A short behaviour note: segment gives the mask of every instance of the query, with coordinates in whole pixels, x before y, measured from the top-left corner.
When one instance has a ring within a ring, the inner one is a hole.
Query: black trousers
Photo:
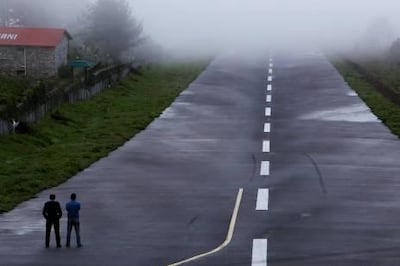
[[[49,247],[50,241],[50,235],[52,227],[54,226],[54,230],[56,239],[57,246],[61,246],[60,235],[60,231],[59,220],[48,220],[50,219],[46,220],[46,239],[45,241],[46,247]]]

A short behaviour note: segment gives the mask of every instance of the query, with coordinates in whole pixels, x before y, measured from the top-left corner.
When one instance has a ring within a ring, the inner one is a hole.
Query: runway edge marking
[[[214,249],[208,252],[197,255],[188,259],[171,264],[166,265],[168,266],[174,266],[181,265],[188,262],[200,259],[201,258],[208,256],[220,251],[227,246],[228,246],[232,239],[235,227],[238,214],[243,194],[243,188],[240,188],[238,192],[235,204],[234,211],[233,211],[228,231],[227,236],[225,240],[221,245]]]

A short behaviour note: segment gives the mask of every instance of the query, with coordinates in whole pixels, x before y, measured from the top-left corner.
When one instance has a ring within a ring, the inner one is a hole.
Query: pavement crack
[[[199,215],[195,216],[189,221],[187,225],[190,226],[194,223],[196,223],[194,222],[198,219]]]
[[[257,171],[257,159],[255,154],[253,152],[252,156],[253,164],[253,175],[250,176],[250,181],[251,181],[256,177]]]
[[[318,165],[316,161],[310,154],[306,153],[304,153],[310,160],[314,166],[315,169],[317,173],[319,178],[319,182],[321,189],[324,194],[327,194],[327,191],[323,176]]]

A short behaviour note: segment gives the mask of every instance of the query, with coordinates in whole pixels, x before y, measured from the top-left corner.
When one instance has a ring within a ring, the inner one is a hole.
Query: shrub
[[[58,72],[58,76],[59,78],[68,79],[73,77],[73,72],[72,68],[66,65],[63,65],[59,67]]]

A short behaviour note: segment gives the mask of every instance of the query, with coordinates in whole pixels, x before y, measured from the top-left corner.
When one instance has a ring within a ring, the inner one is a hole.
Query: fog
[[[249,50],[286,48],[291,49],[308,47],[314,49],[354,49],[358,44],[369,42],[374,37],[380,42],[390,42],[399,37],[400,17],[397,13],[400,8],[400,2],[393,0],[242,0],[127,0],[131,5],[135,18],[143,23],[144,32],[147,37],[168,51],[172,51],[188,54],[198,54],[215,53],[229,49],[240,48]],[[79,31],[80,22],[77,18],[82,16],[87,9],[88,3],[96,0],[0,0],[0,6],[3,10],[7,8],[7,2],[21,2],[26,6],[26,10],[34,19],[32,25],[37,26],[65,27],[73,34]],[[384,20],[387,25],[380,29],[379,22],[376,27],[371,26],[377,19]],[[386,32],[385,38],[379,31]]]
[[[61,27],[69,29],[77,27],[78,21],[78,17],[80,17],[87,8],[90,0],[0,0],[0,18],[3,25],[4,25],[4,20],[7,20],[7,26],[12,26],[22,24],[29,27]]]
[[[393,26],[393,38],[396,38],[400,21],[398,14],[400,2],[393,0],[251,0],[131,0],[135,13],[144,23],[144,30],[158,42],[171,49],[196,53],[204,50],[225,49],[233,46],[250,47],[248,48],[272,46],[274,49],[279,47],[294,48],[307,46],[329,48],[352,48],[358,40],[364,36],[371,22],[378,18],[386,18]]]

